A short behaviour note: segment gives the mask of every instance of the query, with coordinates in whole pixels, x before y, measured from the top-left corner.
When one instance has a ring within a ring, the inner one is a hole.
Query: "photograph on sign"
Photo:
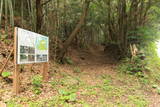
[[[49,38],[46,36],[42,36],[44,35],[39,34],[26,30],[19,28],[18,27],[17,40],[18,44],[17,49],[18,50],[17,57],[18,55],[17,63],[20,64],[37,63],[44,62],[48,62],[48,58]]]

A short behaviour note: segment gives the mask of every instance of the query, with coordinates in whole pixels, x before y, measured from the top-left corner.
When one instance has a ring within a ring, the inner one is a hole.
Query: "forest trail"
[[[111,64],[116,64],[116,60],[108,55],[107,52],[104,51],[104,47],[103,46],[99,46],[95,45],[96,46],[88,47],[88,49],[82,50],[75,50],[71,49],[74,51],[70,52],[71,54],[71,56],[74,62],[78,64],[80,66],[86,66],[93,65],[91,66],[98,65],[102,65],[109,64],[113,65]]]
[[[83,50],[76,50],[71,52],[72,54],[71,56],[75,64],[75,66],[79,67],[81,71],[82,72],[88,74],[83,77],[83,79],[87,79],[88,81],[90,80],[91,85],[94,79],[95,81],[97,77],[97,76],[104,75],[102,74],[107,75],[105,74],[112,76],[113,78],[115,74],[116,76],[116,72],[113,70],[116,69],[117,63],[115,59],[106,54],[105,50],[104,52],[104,47],[102,46],[96,46],[98,45],[87,48],[89,49]],[[87,77],[89,76],[90,78]]]
[[[146,98],[148,101],[149,107],[160,107],[160,97],[155,90],[152,89],[151,86],[145,86],[142,82],[143,85],[139,85],[142,83],[134,83],[140,81],[132,75],[125,75],[121,74],[117,71],[118,61],[116,60],[111,56],[109,56],[105,50],[104,52],[104,47],[102,46],[94,46],[90,47],[86,50],[82,51],[82,50],[74,52],[73,52],[71,56],[74,56],[71,58],[75,59],[75,63],[79,63],[75,66],[78,66],[85,75],[80,77],[82,78],[81,79],[85,81],[88,84],[93,86],[97,84],[101,84],[103,80],[99,80],[99,76],[100,77],[106,76],[110,78],[112,82],[112,85],[114,85],[117,87],[126,87],[126,89],[130,90],[130,89],[134,88],[136,89],[135,93],[133,92],[138,99],[141,98],[139,96],[139,94],[145,98],[141,100],[143,100]],[[136,100],[138,101],[135,103],[143,103],[145,102],[141,101]],[[127,101],[127,99],[125,98],[123,99],[122,97],[122,99]],[[76,59],[75,57],[79,57],[79,60],[78,58]],[[64,69],[66,69],[65,66]],[[138,87],[136,86],[137,84],[138,86]],[[127,91],[125,89],[123,90]],[[126,94],[125,96],[127,96]],[[134,100],[133,98],[132,100]]]
[[[105,74],[115,77],[113,76],[116,75],[116,72],[114,72],[114,68],[115,70],[117,63],[116,65],[116,60],[115,60],[111,57],[109,57],[106,53],[105,51],[104,53],[104,47],[102,46],[95,46],[93,47],[94,46],[90,47],[86,50],[85,51],[77,52],[80,54],[75,56],[78,56],[83,59],[80,59],[78,64],[77,65],[81,70],[83,73],[87,73],[89,75],[86,75],[82,78],[84,79],[88,79],[86,80],[90,82],[91,85],[94,81],[92,80],[97,80],[97,76],[104,75],[102,74],[106,75]],[[87,77],[89,76],[90,78]]]

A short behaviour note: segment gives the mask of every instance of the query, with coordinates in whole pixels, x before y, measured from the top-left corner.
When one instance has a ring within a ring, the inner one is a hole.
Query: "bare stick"
[[[7,59],[0,72],[0,76],[1,74],[5,68],[9,60],[9,59],[11,56],[14,50],[13,48],[10,53],[7,58]]]

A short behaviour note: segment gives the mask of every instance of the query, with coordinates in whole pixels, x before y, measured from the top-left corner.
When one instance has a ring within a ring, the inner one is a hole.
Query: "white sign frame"
[[[33,32],[20,28],[17,28],[17,35],[16,33],[17,39],[17,64],[27,64],[40,63],[44,63],[49,61],[49,37]],[[43,45],[44,44],[46,45]]]

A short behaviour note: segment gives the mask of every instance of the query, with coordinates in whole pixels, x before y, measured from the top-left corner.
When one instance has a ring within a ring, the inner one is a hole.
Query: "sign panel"
[[[49,38],[46,36],[42,36],[44,35],[39,34],[26,30],[25,30],[21,28],[17,28],[18,32],[17,30],[17,43],[18,41],[17,46],[17,64],[24,64],[35,63],[48,62],[48,56],[49,58],[48,54],[49,50],[48,52],[49,46]]]

